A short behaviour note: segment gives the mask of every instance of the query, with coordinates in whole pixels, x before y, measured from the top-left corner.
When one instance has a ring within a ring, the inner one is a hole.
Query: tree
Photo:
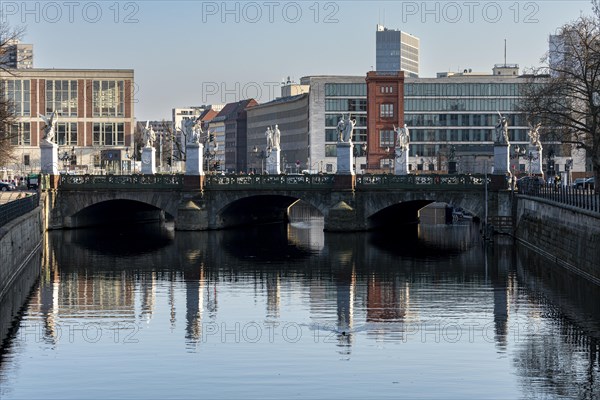
[[[14,121],[14,112],[12,102],[6,93],[6,89],[3,81],[0,81],[0,165],[7,165],[15,162],[13,141],[18,133],[16,130],[9,128]],[[13,43],[21,38],[24,33],[24,28],[12,28],[6,23],[0,24],[0,71],[14,76],[14,72],[9,67],[9,61],[6,55]]]
[[[562,26],[550,40],[550,50],[541,60],[544,66],[534,69],[527,85],[523,87],[521,110],[529,115],[532,121],[541,122],[546,129],[545,136],[546,141],[553,140],[585,150],[596,174],[600,171],[600,15],[597,7],[595,16],[581,16],[576,20]]]

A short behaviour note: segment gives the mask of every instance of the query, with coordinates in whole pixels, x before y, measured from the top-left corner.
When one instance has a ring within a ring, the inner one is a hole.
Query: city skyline
[[[280,96],[280,83],[288,77],[297,82],[305,75],[364,75],[375,67],[375,33],[377,24],[407,32],[421,38],[421,77],[434,77],[437,72],[470,70],[491,73],[492,65],[504,62],[504,40],[507,44],[506,62],[519,64],[522,72],[537,65],[548,48],[548,36],[561,26],[583,14],[592,14],[591,3],[587,1],[501,2],[301,2],[206,2],[195,1],[164,2],[103,2],[1,2],[2,22],[26,26],[27,31],[21,42],[34,44],[34,68],[78,68],[87,69],[130,68],[135,70],[135,116],[138,120],[170,118],[172,108],[209,103],[227,103],[250,97],[264,103]]]

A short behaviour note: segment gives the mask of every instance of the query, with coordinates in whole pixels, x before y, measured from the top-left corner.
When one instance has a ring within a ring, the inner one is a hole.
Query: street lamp
[[[255,156],[255,157],[261,160],[261,174],[264,174],[264,160],[269,157],[270,149],[267,149],[267,151],[263,150],[259,151],[258,147],[254,145],[253,150],[252,150]]]
[[[74,146],[73,146],[70,152],[70,153],[65,150],[62,154],[58,156],[58,159],[62,161],[63,163],[63,168],[66,172],[68,164],[73,160],[75,160],[75,153]]]
[[[354,149],[354,158],[355,172],[358,173],[357,158],[359,156],[366,155],[367,145],[366,143],[361,144],[363,145],[355,146]]]
[[[523,147],[515,146],[515,157],[519,158],[522,157],[528,160],[528,175],[531,176],[532,174],[532,161],[538,159],[538,155],[534,155],[532,151],[528,151],[526,147],[524,145]]]

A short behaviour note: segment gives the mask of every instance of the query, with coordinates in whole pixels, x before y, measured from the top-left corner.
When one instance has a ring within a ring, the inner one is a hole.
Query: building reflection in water
[[[192,351],[202,344],[203,322],[223,321],[230,316],[228,307],[218,308],[218,295],[227,302],[238,295],[239,288],[254,289],[254,301],[261,311],[248,317],[271,322],[289,321],[290,314],[306,316],[300,311],[281,309],[282,302],[299,302],[308,309],[308,318],[335,339],[336,351],[349,359],[362,331],[371,339],[397,341],[403,325],[443,319],[446,313],[461,321],[491,316],[496,351],[503,354],[510,353],[524,387],[531,384],[535,395],[574,393],[580,398],[593,398],[597,391],[600,314],[597,288],[577,284],[569,275],[549,275],[543,260],[515,250],[513,243],[499,240],[485,252],[472,233],[477,229],[425,226],[408,228],[406,232],[387,232],[356,234],[323,234],[321,226],[292,223],[219,232],[173,232],[160,230],[144,236],[139,232],[119,235],[113,240],[123,242],[125,237],[144,241],[145,245],[136,249],[122,243],[110,254],[110,243],[95,244],[108,237],[87,232],[51,232],[39,286],[29,306],[30,312],[41,315],[46,343],[56,344],[60,336],[60,321],[86,321],[90,318],[107,324],[116,321],[155,324],[163,323],[173,331],[181,330],[186,349]],[[514,325],[524,321],[533,331],[521,330],[519,340],[514,340]],[[176,324],[179,315],[185,315],[185,326]],[[534,386],[542,378],[546,387]]]

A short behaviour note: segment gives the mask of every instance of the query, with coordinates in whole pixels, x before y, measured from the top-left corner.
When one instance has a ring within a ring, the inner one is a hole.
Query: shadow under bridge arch
[[[278,222],[284,222],[288,221],[288,208],[301,200],[297,197],[288,195],[253,195],[238,199],[229,203],[219,210],[216,215],[216,225],[220,228]],[[303,202],[313,208],[317,212],[323,214],[320,209],[309,203]]]
[[[156,221],[170,221],[174,219],[174,216],[155,206],[144,202],[124,199],[116,199],[102,201],[88,206],[70,216],[70,227],[77,228],[96,226],[123,225]]]
[[[434,202],[434,200],[413,200],[409,201],[405,201],[388,206],[374,213],[367,218],[367,228],[370,230],[397,227],[398,225],[415,224],[419,222],[419,210]]]

